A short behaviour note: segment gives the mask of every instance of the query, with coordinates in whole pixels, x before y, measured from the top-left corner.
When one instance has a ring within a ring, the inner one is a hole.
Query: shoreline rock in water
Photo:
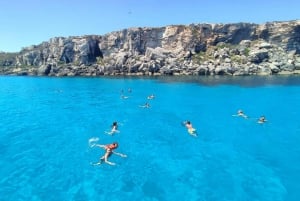
[[[150,75],[230,75],[234,76],[249,75],[300,74],[300,20],[281,22],[270,22],[263,24],[240,23],[230,24],[203,24],[177,25],[155,28],[131,28],[102,35],[94,35],[71,37],[56,37],[40,44],[27,47],[16,53],[0,52],[0,74],[5,75],[59,76],[104,76],[126,75],[131,76]]]

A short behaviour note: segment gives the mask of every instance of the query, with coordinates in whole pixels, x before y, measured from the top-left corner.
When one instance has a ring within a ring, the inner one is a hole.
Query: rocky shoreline
[[[40,44],[25,48],[16,53],[0,52],[0,74],[5,75],[59,76],[86,76],[145,75],[229,75],[237,76],[248,75],[300,74],[300,20],[283,22],[271,22],[263,24],[240,23],[232,24],[205,24],[175,25],[157,28],[131,28],[103,35],[94,35],[74,37],[56,37]]]

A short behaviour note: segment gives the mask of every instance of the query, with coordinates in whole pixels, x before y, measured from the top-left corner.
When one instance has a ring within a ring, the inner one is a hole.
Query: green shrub
[[[249,56],[250,49],[249,48],[245,48],[244,53],[245,56]]]

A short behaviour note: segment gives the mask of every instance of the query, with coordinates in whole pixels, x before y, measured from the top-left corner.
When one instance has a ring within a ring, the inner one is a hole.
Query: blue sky
[[[283,21],[300,19],[300,0],[254,0],[250,1],[234,0],[186,0],[182,1],[172,0],[81,0],[1,0],[0,5],[0,51],[13,52],[20,51],[22,47],[27,47],[31,45],[37,45],[54,37],[61,36],[65,37],[87,35],[93,34],[100,35],[130,27],[159,27],[168,25],[183,24],[187,25],[193,23],[233,23],[240,22],[263,23],[273,21]]]

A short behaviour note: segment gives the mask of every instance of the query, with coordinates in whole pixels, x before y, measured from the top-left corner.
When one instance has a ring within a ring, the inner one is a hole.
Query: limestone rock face
[[[103,35],[92,35],[72,37],[56,37],[40,44],[24,48],[12,58],[1,57],[2,53],[0,51],[0,65],[7,67],[1,69],[0,74],[12,74],[20,71],[12,70],[21,68],[22,74],[57,76],[86,76],[139,74],[137,75],[162,74],[173,75],[182,74],[205,75],[229,75],[276,74],[282,71],[293,73],[299,72],[300,60],[300,20],[282,22],[270,22],[263,24],[240,23],[230,24],[205,24],[175,25],[157,28],[131,28],[113,32]]]

